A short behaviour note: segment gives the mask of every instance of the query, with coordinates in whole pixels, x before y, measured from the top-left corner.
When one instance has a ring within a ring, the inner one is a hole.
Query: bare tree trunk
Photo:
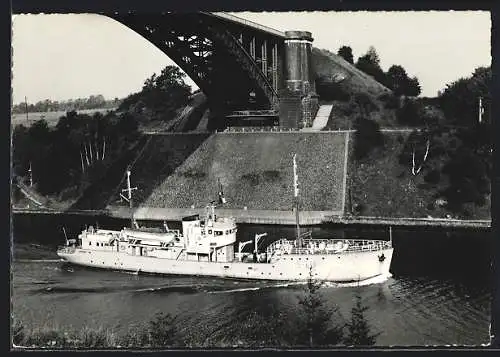
[[[421,170],[423,166],[423,165],[425,162],[428,155],[428,154],[430,147],[430,141],[428,138],[427,143],[426,150],[422,163],[419,168],[416,172],[417,175]]]
[[[96,156],[96,160],[100,160],[99,159],[98,147],[97,140],[94,140],[94,145]]]
[[[86,163],[87,161],[87,166],[90,166],[90,164],[88,156],[87,148],[85,142],[84,144],[85,153]]]
[[[85,170],[83,158],[82,152],[80,151],[81,160],[82,172],[83,174],[85,171]]]
[[[105,142],[105,138],[104,136],[103,143],[103,147],[102,156],[102,160],[104,160],[105,154],[105,146],[106,140]]]
[[[92,148],[92,144],[90,140],[89,142],[90,157],[92,164],[93,162],[93,157]]]
[[[416,175],[415,170],[415,147],[413,148],[412,159],[412,174],[415,176]]]

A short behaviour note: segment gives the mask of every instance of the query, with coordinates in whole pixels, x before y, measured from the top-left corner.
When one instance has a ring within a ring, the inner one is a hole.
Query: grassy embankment
[[[293,181],[292,154],[296,152],[303,210],[322,210],[341,211],[342,204],[345,134],[327,133],[255,133],[249,134],[233,133],[213,134],[194,152],[174,171],[170,174],[172,156],[161,152],[162,145],[169,145],[170,136],[158,137],[159,144],[151,146],[152,151],[137,163],[137,176],[134,182],[142,188],[138,195],[141,199],[141,206],[186,208],[192,206],[203,207],[210,201],[217,199],[218,179],[221,183],[227,200],[226,208],[233,208],[290,210],[293,205]]]

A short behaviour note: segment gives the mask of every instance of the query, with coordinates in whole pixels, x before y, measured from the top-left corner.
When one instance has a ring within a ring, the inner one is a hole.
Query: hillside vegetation
[[[342,207],[345,134],[265,133],[244,134],[238,133],[213,134],[169,176],[157,185],[141,205],[153,207],[204,207],[209,201],[216,200],[220,179],[227,202],[226,207],[233,208],[264,209],[289,210],[293,207],[293,180],[292,155],[296,152],[299,170],[302,210],[325,210],[340,211]],[[152,170],[162,165],[148,165]],[[163,155],[155,151],[154,155],[159,158]],[[154,170],[150,175],[157,176]],[[151,158],[153,162],[159,159]]]
[[[313,48],[312,53],[312,61],[316,74],[317,78],[327,78],[339,84],[341,88],[351,95],[358,93],[364,93],[376,98],[383,94],[392,92],[386,87],[371,76],[360,70],[350,63],[341,57],[327,50],[323,49]]]
[[[332,111],[325,130],[338,129],[352,129],[355,119],[362,116],[378,122],[385,127],[397,127],[395,107],[386,104],[389,100],[395,100],[391,90],[341,57],[326,50],[313,48],[312,60],[316,73],[316,87],[321,102],[333,104]]]
[[[452,217],[468,219],[490,219],[491,213],[492,141],[490,112],[489,108],[491,68],[479,68],[468,78],[461,79],[449,85],[437,99],[418,99],[406,100],[397,113],[399,122],[415,129],[411,131],[395,133],[381,132],[377,122],[359,128],[355,136],[353,148],[350,157],[349,173],[350,189],[349,193],[351,214],[372,216],[439,217]],[[478,120],[479,98],[482,98],[482,120]]]

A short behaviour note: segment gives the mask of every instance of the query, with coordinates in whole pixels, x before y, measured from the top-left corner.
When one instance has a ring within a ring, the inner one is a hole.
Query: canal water
[[[279,312],[292,324],[301,307],[298,300],[304,289],[302,285],[271,282],[254,282],[215,278],[139,275],[121,272],[95,270],[70,266],[57,260],[55,248],[64,242],[63,226],[68,236],[73,236],[88,225],[119,229],[128,221],[100,217],[25,215],[15,215],[13,219],[14,260],[11,266],[12,286],[11,312],[29,328],[58,328],[76,330],[83,327],[108,328],[121,332],[150,320],[156,312],[170,313],[178,318],[180,331],[197,337],[200,344],[225,336],[231,336],[237,324],[255,313],[267,318],[274,312]],[[348,321],[356,293],[361,296],[363,304],[368,308],[365,314],[372,332],[378,333],[377,346],[481,345],[487,342],[490,319],[491,285],[490,267],[492,242],[489,232],[469,231],[393,229],[393,245],[395,249],[391,268],[392,278],[361,286],[327,284],[320,290],[327,306],[338,310],[334,320],[339,324]],[[382,227],[366,229],[325,226],[309,228],[317,238],[333,236],[350,237],[359,236],[388,239],[388,230]],[[239,225],[238,240],[251,240],[256,233],[268,232],[264,245],[275,239],[294,235],[294,227]],[[170,228],[179,228],[179,223],[169,222]]]

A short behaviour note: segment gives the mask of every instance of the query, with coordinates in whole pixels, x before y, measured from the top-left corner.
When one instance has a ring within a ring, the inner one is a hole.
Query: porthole
[[[325,260],[325,257],[322,257],[322,260]]]
[[[283,275],[283,273],[280,273],[280,275]]]

